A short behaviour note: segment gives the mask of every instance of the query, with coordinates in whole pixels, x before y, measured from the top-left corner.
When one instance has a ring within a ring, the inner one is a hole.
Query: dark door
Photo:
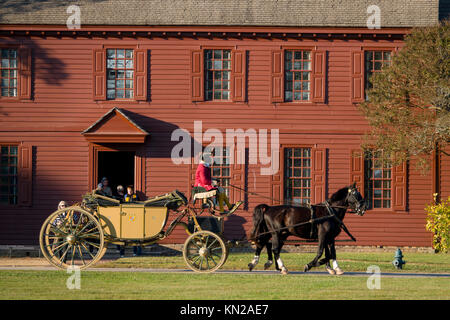
[[[133,185],[135,180],[134,174],[135,172],[135,152],[121,151],[98,151],[98,169],[97,175],[98,179],[97,184],[103,177],[107,177],[109,181],[109,184],[114,194],[116,194],[116,189],[118,185],[122,185],[126,191],[126,185]]]

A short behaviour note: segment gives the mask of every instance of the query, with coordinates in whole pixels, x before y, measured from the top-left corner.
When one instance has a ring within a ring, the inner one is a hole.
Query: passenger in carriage
[[[96,191],[100,194],[109,197],[113,197],[112,191],[110,187],[109,186],[109,182],[107,178],[105,177],[103,177],[100,183],[99,183]]]
[[[122,185],[118,185],[117,187],[116,194],[115,198],[118,200],[120,200],[122,202],[124,199],[125,195],[124,191],[124,187]]]
[[[220,212],[225,213],[229,212],[224,210],[224,202],[227,206],[229,211],[233,211],[237,209],[242,203],[240,201],[232,205],[229,200],[223,188],[214,186],[213,181],[211,177],[211,171],[210,164],[202,160],[198,166],[196,172],[195,178],[195,182],[194,187],[202,187],[208,191],[216,190],[216,199],[219,205]]]
[[[134,193],[134,189],[133,186],[129,185],[131,186],[127,186],[127,194],[125,194],[124,198],[124,202],[133,202],[138,201],[137,195]]]

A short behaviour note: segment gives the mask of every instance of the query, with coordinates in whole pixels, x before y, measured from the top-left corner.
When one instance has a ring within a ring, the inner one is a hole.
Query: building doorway
[[[104,177],[108,178],[110,187],[115,195],[116,189],[118,185],[124,186],[125,190],[127,185],[134,185],[135,181],[135,152],[127,151],[98,151],[98,156],[97,175],[98,179],[97,183]]]

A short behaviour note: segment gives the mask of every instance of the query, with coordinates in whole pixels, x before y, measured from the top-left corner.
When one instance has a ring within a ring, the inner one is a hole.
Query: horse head
[[[358,190],[356,185],[356,181],[348,188],[348,192],[346,198],[346,202],[351,210],[353,210],[357,215],[362,216],[363,216],[367,208],[366,202]]]

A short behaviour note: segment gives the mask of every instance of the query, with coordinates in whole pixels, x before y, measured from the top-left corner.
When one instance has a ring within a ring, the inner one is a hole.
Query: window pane
[[[116,98],[124,98],[124,90],[117,90],[116,93]]]
[[[133,90],[125,90],[125,98],[132,98],[133,96]]]
[[[118,49],[117,52],[117,58],[120,59],[121,59],[125,58],[125,50],[121,49]]]

